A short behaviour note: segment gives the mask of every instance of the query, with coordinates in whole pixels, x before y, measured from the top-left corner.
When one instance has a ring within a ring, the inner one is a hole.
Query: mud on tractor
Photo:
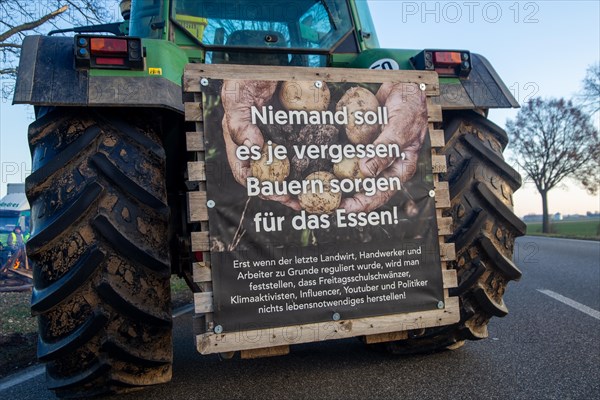
[[[48,387],[64,398],[115,392],[170,381],[172,366],[170,275],[184,277],[195,297],[195,338],[199,352],[246,358],[284,354],[295,344],[353,336],[398,355],[457,348],[467,340],[486,339],[488,320],[508,314],[502,297],[508,282],[522,277],[512,259],[515,238],[524,234],[526,226],[514,215],[512,194],[521,184],[520,175],[503,160],[508,139],[504,131],[486,118],[489,109],[519,106],[485,57],[461,49],[381,49],[365,0],[291,0],[286,2],[243,0],[122,0],[123,23],[71,29],[75,36],[29,36],[23,43],[14,103],[34,105],[36,120],[28,129],[34,170],[25,183],[31,210],[32,235],[26,248],[35,272],[31,311],[39,320],[38,358],[46,363]]]

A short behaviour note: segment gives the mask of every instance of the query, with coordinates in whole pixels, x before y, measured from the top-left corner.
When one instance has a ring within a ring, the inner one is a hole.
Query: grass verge
[[[579,239],[588,240],[600,240],[600,220],[594,219],[596,220],[572,221],[551,221],[551,233],[546,234],[542,233],[542,223],[527,223],[527,234],[534,236],[543,236],[561,238]]]

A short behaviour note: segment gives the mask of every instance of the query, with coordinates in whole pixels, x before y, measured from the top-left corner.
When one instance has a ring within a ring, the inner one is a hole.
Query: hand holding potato
[[[361,159],[360,164],[360,169],[364,176],[369,177],[400,177],[402,182],[408,181],[414,174],[417,168],[418,155],[423,143],[427,129],[427,110],[425,93],[418,88],[417,84],[397,83],[387,83],[382,84],[377,94],[377,98],[380,104],[388,108],[389,121],[373,144],[397,144],[402,149],[403,157],[399,158],[381,158]],[[357,193],[353,197],[344,199],[340,207],[349,212],[371,211],[385,204],[394,195],[393,191],[379,192],[373,196],[367,196],[362,193]]]
[[[270,101],[276,91],[277,81],[258,81],[230,80],[224,82],[221,93],[224,111],[222,125],[228,161],[235,180],[242,185],[246,186],[247,177],[252,176],[252,166],[250,160],[239,160],[236,153],[239,146],[245,146],[249,148],[253,146],[263,147],[265,142],[263,135],[258,127],[252,123],[251,112],[252,107],[263,107]],[[268,200],[276,201],[296,210],[300,209],[298,200],[289,196],[270,196]]]
[[[235,179],[239,183],[246,186],[246,177],[250,176],[250,160],[241,161],[237,159],[236,154],[237,148],[242,145],[249,148],[255,145],[263,148],[264,138],[258,127],[251,122],[251,106],[262,107],[272,98],[277,86],[277,82],[267,81],[256,81],[230,80],[224,82],[222,89],[222,100],[225,113],[222,124],[228,159]]]

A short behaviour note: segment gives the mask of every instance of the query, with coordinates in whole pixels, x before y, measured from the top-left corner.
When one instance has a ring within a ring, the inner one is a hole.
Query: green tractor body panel
[[[186,53],[171,42],[153,39],[143,39],[142,43],[146,50],[146,65],[143,71],[103,69],[78,70],[74,68],[74,38],[66,37],[31,36],[24,40],[14,98],[14,104],[30,104],[38,106],[159,107],[182,112],[183,108],[181,89],[181,78],[184,67],[188,60]],[[49,56],[54,61],[48,62]]]
[[[423,50],[380,49],[367,3],[341,0],[276,2],[227,0],[219,2],[161,1],[141,0],[133,3],[129,30],[133,36],[141,37],[145,55],[143,70],[100,68],[75,68],[75,42],[71,37],[39,36],[27,37],[24,42],[14,100],[15,104],[30,104],[39,106],[157,107],[183,112],[181,81],[185,64],[189,62],[201,63],[268,64],[411,70],[416,68],[412,58],[422,55]],[[441,106],[445,109],[484,109],[517,107],[519,105],[486,58],[472,53],[470,75],[463,77],[441,77]]]
[[[178,85],[181,85],[182,68],[189,62],[188,55],[180,48],[171,42],[154,39],[143,39],[142,43],[146,51],[146,67],[144,71],[132,71],[101,69],[90,69],[89,74],[90,77],[154,77],[160,76]]]

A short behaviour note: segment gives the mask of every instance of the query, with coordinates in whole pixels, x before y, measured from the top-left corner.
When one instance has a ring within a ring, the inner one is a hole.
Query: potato
[[[296,144],[315,145],[329,145],[338,142],[338,136],[339,132],[338,128],[333,125],[306,125],[297,134],[290,137],[290,140]]]
[[[292,138],[297,137],[300,127],[296,125],[288,124],[263,124],[259,119],[257,125],[259,129],[264,135],[265,141],[270,139],[273,143],[285,143],[289,142]]]
[[[353,87],[344,94],[336,106],[336,111],[341,111],[343,107],[347,107],[348,117],[348,123],[346,127],[346,134],[350,142],[354,144],[369,144],[373,142],[380,132],[380,125],[371,125],[364,123],[360,125],[356,124],[355,112],[359,111],[363,114],[368,111],[377,112],[379,103],[375,95],[365,88],[359,87]]]
[[[339,207],[342,197],[341,192],[335,193],[331,192],[331,187],[329,183],[332,179],[336,179],[334,175],[325,171],[319,171],[313,173],[306,177],[306,181],[317,180],[323,182],[323,193],[318,193],[309,192],[300,194],[299,198],[300,206],[309,213],[316,214],[329,214]]]
[[[305,170],[306,171],[310,165],[311,160],[306,157],[299,158],[295,155],[291,161],[291,167],[290,178],[295,180],[302,179],[303,175]]]
[[[279,98],[283,106],[288,110],[323,111],[329,107],[330,101],[330,91],[326,83],[322,82],[321,88],[317,88],[314,81],[287,81],[282,84],[279,91]]]
[[[291,170],[289,178],[297,180],[303,179],[306,176],[318,171],[332,172],[333,168],[332,164],[330,160],[321,158],[312,160],[305,157],[300,159],[295,155],[291,160]]]
[[[362,179],[366,178],[360,169],[359,162],[361,161],[357,158],[343,158],[341,162],[333,165],[333,171],[336,176],[341,179],[354,179],[358,178]]]
[[[251,160],[251,175],[262,181],[260,182],[267,181],[273,182],[278,181],[280,182],[286,179],[290,173],[290,162],[288,158],[281,160],[274,157],[271,164],[267,164],[268,158],[268,154],[267,145],[265,145],[262,150],[260,160]],[[280,145],[273,144],[273,148],[279,147]]]

